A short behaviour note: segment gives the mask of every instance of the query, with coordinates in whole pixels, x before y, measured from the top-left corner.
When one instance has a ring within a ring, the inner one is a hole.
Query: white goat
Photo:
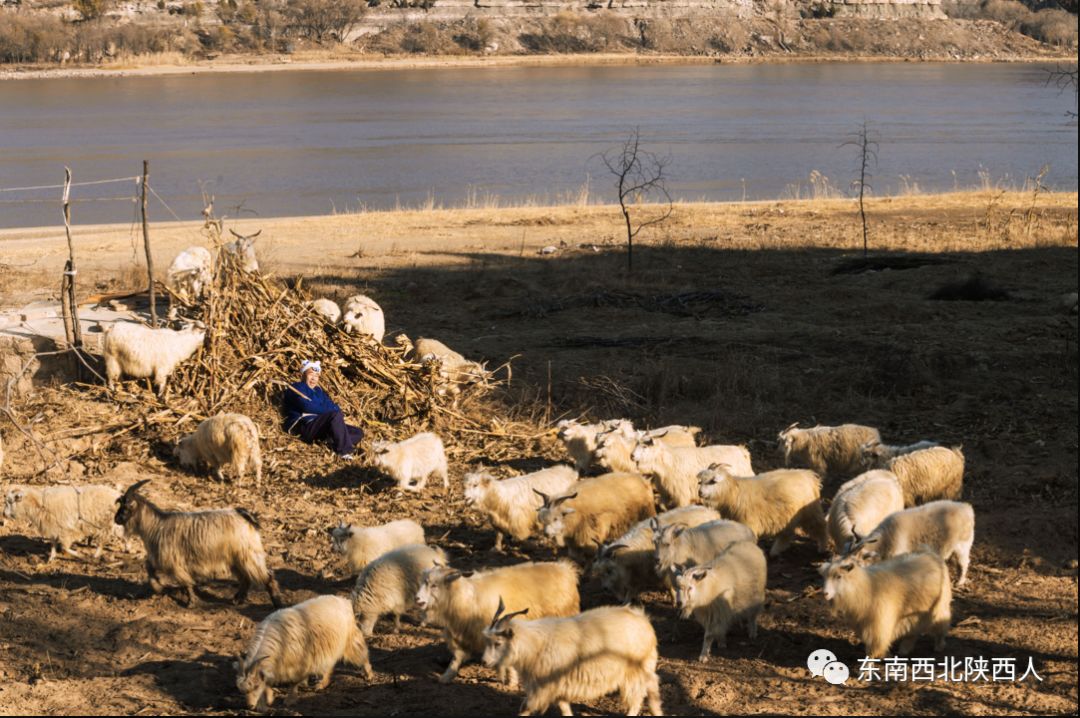
[[[193,433],[180,439],[174,449],[174,454],[182,467],[193,468],[201,463],[209,466],[219,481],[224,481],[223,468],[230,467],[235,474],[237,482],[241,483],[249,465],[253,468],[257,486],[261,486],[262,464],[258,430],[252,420],[243,414],[233,413],[220,413],[201,422]]]
[[[562,715],[573,715],[570,703],[596,700],[617,691],[626,715],[638,715],[645,700],[652,716],[663,715],[657,672],[658,652],[655,631],[641,608],[627,606],[595,608],[571,617],[524,620],[519,617],[530,612],[530,607],[506,614],[501,604],[489,627],[484,631],[485,646],[483,661],[489,667],[516,671],[526,695],[519,715],[544,715],[552,704],[557,704]]]
[[[22,486],[10,487],[5,496],[3,517],[27,522],[36,533],[50,543],[49,562],[55,558],[58,549],[71,557],[80,555],[71,547],[75,543],[89,539],[96,543],[95,559],[100,557],[106,540],[113,535],[124,536],[123,531],[111,521],[120,492],[110,486],[98,485],[79,486],[61,485],[44,487]]]
[[[441,395],[458,395],[464,386],[485,381],[491,374],[482,363],[469,360],[440,341],[431,338],[419,337],[412,348],[414,359],[424,365],[434,365],[438,379],[436,386],[437,392]]]
[[[321,298],[311,301],[309,305],[313,311],[324,319],[327,324],[335,325],[341,320],[342,312],[338,305],[333,301],[327,298]]]
[[[700,495],[704,503],[717,509],[723,516],[745,524],[759,537],[776,536],[769,555],[776,556],[787,548],[800,528],[811,538],[817,541],[819,550],[826,551],[829,546],[825,520],[820,501],[820,478],[813,471],[802,469],[782,469],[751,476],[736,476],[728,466],[714,464],[699,474]]]
[[[955,558],[960,572],[957,584],[958,588],[966,583],[975,530],[975,514],[972,506],[967,503],[941,500],[893,513],[880,522],[873,531],[857,540],[850,549],[850,554],[864,561],[887,559],[922,548],[933,550],[945,561]]]
[[[106,332],[103,342],[103,351],[108,385],[110,389],[121,376],[126,375],[135,378],[152,378],[158,394],[164,396],[169,376],[179,364],[193,355],[203,344],[206,331],[194,328],[177,331],[164,328],[152,329],[139,324],[123,322],[116,324]]]
[[[344,556],[351,576],[356,576],[370,563],[385,553],[408,545],[425,543],[424,529],[421,525],[409,519],[402,519],[379,525],[366,527],[340,522],[338,526],[329,529],[333,551]]]
[[[556,425],[558,431],[557,436],[566,449],[568,456],[573,460],[578,471],[584,473],[590,470],[593,463],[599,435],[614,428],[619,424],[619,420],[612,420],[591,424],[581,424],[575,421],[567,419],[559,421]]]
[[[439,679],[444,684],[453,680],[465,659],[484,651],[484,631],[501,601],[510,606],[530,607],[534,618],[573,615],[580,610],[577,567],[566,560],[546,563],[525,563],[477,572],[461,572],[448,567],[436,567],[425,571],[417,596],[417,603],[428,620],[443,627],[444,637],[453,656],[452,662]],[[507,677],[511,686],[515,684],[515,677],[512,671],[507,674],[500,670],[500,677]]]
[[[665,512],[639,522],[627,532],[613,542],[602,546],[591,568],[591,574],[600,579],[602,587],[622,602],[630,602],[636,600],[640,592],[658,586],[659,578],[655,570],[654,549],[654,532],[661,531],[670,526],[695,526],[720,518],[715,510],[701,506],[687,506]]]
[[[742,523],[718,518],[692,527],[676,524],[664,527],[655,524],[653,534],[655,571],[675,599],[675,575],[680,568],[708,564],[734,542],[741,541],[757,541],[754,533]]]
[[[447,557],[441,549],[423,544],[414,544],[401,547],[383,554],[368,564],[357,579],[352,595],[354,611],[361,621],[361,627],[365,635],[372,636],[376,623],[385,615],[394,615],[394,633],[400,629],[401,615],[409,612],[416,604],[416,595],[421,585],[423,572],[438,565],[446,565]]]
[[[424,489],[431,475],[442,479],[443,487],[449,488],[448,464],[443,443],[435,433],[424,432],[397,443],[382,441],[377,441],[372,444],[373,464],[397,482],[400,489],[416,493]]]
[[[868,535],[885,517],[904,508],[903,493],[896,477],[892,472],[881,469],[868,471],[847,482],[841,486],[832,502],[827,517],[828,532],[833,545],[833,550],[839,553],[845,553],[856,535]]]
[[[256,520],[249,512],[242,508],[184,512],[164,511],[139,492],[149,479],[132,484],[120,498],[114,521],[143,540],[147,555],[146,564],[150,589],[155,593],[161,593],[170,579],[186,592],[188,606],[194,605],[196,597],[194,589],[197,583],[232,576],[239,580],[239,589],[233,600],[237,603],[243,603],[252,584],[262,585],[267,589],[274,607],[281,607],[279,588],[273,573],[266,565],[266,558]]]
[[[884,468],[891,459],[920,450],[940,446],[936,441],[923,440],[912,444],[904,445],[891,445],[873,441],[863,444],[860,448],[864,470]]]
[[[313,676],[319,677],[315,690],[322,690],[329,685],[334,668],[339,661],[361,668],[369,681],[373,676],[368,651],[363,635],[357,626],[348,600],[337,596],[322,595],[293,606],[274,611],[259,624],[246,652],[233,664],[237,674],[237,686],[245,695],[249,709],[263,709],[272,705],[274,698],[273,686],[292,685],[294,694],[298,685]]]
[[[230,233],[237,239],[224,245],[224,250],[235,257],[239,267],[245,272],[254,273],[259,271],[259,266],[254,246],[255,239],[261,234],[260,230],[251,235],[244,236],[230,229]]]
[[[905,506],[909,507],[941,499],[957,500],[961,499],[965,459],[960,447],[939,447],[920,450],[899,456],[887,462],[886,467],[897,476],[904,494]]]
[[[787,467],[811,469],[823,477],[847,478],[862,472],[863,462],[861,447],[868,442],[880,442],[879,430],[871,427],[853,424],[846,424],[838,426],[817,426],[801,430],[796,422],[779,433],[778,440]]]
[[[465,504],[482,512],[496,530],[495,550],[502,552],[505,533],[518,542],[524,541],[540,529],[537,512],[543,503],[540,494],[557,495],[567,492],[578,479],[577,471],[566,465],[559,465],[521,476],[498,480],[486,471],[473,472],[465,475]]]
[[[382,342],[385,332],[385,317],[382,308],[372,299],[364,295],[354,295],[346,300],[342,307],[343,311],[342,324],[345,332],[352,333],[371,335],[375,342]]]
[[[637,431],[629,421],[619,420],[613,429],[599,434],[596,439],[597,445],[594,455],[595,463],[604,470],[637,473],[641,472],[632,459],[632,453],[638,442],[646,438],[653,438],[663,443],[670,448],[691,448],[696,446],[695,439],[701,428],[676,425],[667,426],[647,431]]]
[[[192,246],[182,251],[174,258],[167,271],[167,284],[174,292],[188,301],[200,299],[212,280],[213,262],[212,256],[209,250],[200,246]]]
[[[935,651],[943,650],[951,618],[951,587],[947,568],[941,557],[933,553],[921,551],[902,555],[864,568],[853,556],[821,565],[819,570],[824,577],[824,597],[833,612],[854,630],[864,644],[867,656],[882,659],[895,641],[900,640],[899,653],[907,656],[921,635],[930,634],[935,638]]]
[[[641,473],[652,479],[663,504],[672,508],[690,505],[698,501],[698,474],[713,464],[720,463],[731,466],[733,472],[742,475],[753,474],[750,455],[745,446],[722,445],[688,448],[669,448],[663,441],[646,436],[633,450],[631,457]]]
[[[740,541],[732,544],[710,562],[701,566],[691,567],[675,574],[676,593],[676,607],[684,619],[694,618],[704,629],[704,640],[698,661],[705,662],[709,659],[714,640],[719,642],[721,648],[726,647],[726,635],[732,624],[738,621],[746,623],[749,639],[754,640],[757,634],[757,619],[764,606],[767,569],[765,555],[754,541]]]

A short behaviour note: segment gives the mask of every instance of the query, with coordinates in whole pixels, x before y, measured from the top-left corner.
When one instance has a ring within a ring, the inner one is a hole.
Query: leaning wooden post
[[[70,196],[71,174],[70,168],[65,167],[65,180],[63,194],[63,211],[65,230],[69,251],[69,258],[66,262],[62,284],[61,298],[65,332],[65,338],[70,346],[77,352],[82,350],[81,328],[77,308],[75,288],[75,277],[77,273],[74,256],[73,243],[70,227]],[[81,375],[79,359],[75,357],[74,365],[79,375]]]
[[[147,197],[149,166],[148,160],[144,160],[141,184],[141,212],[142,226],[149,284],[149,296],[151,316],[151,326],[157,328],[156,297],[152,256],[148,230],[147,209]]]

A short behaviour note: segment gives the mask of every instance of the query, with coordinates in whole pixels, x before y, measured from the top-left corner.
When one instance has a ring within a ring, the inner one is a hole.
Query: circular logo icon
[[[836,655],[830,651],[825,649],[819,649],[812,652],[807,659],[807,666],[813,676],[817,677],[822,675],[826,665],[837,661]]]
[[[841,685],[845,683],[850,676],[849,668],[844,664],[838,661],[832,661],[825,666],[823,672],[824,677],[830,684],[837,685]]]

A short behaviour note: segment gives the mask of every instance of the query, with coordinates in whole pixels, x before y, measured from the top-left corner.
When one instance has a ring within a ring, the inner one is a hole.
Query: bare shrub
[[[1068,47],[1075,47],[1077,43],[1077,17],[1063,10],[1054,8],[1047,8],[1031,14],[1029,18],[1021,23],[1020,30],[1024,34],[1049,44]]]
[[[72,0],[72,7],[81,15],[84,20],[91,20],[96,19],[104,15],[111,7],[113,3],[112,0]]]
[[[461,48],[454,40],[450,32],[429,21],[423,21],[408,26],[400,42],[400,49],[408,53],[417,54],[453,54],[461,52]]]
[[[366,0],[289,0],[285,12],[290,28],[300,36],[313,40],[320,44],[327,40],[335,40],[343,42],[365,13],[367,6]]]
[[[591,15],[583,15],[569,11],[562,11],[554,16],[540,20],[539,25],[535,32],[522,33],[519,37],[521,44],[531,51],[541,53],[580,53],[597,52],[618,48],[628,43],[630,27],[627,21],[610,12],[602,12]]]
[[[51,15],[33,15],[16,11],[2,10],[0,14],[0,62],[9,63],[32,62],[44,62],[59,59],[69,43],[69,28],[58,18]]]
[[[461,23],[461,27],[453,37],[454,42],[464,49],[476,52],[482,52],[494,41],[496,33],[492,22],[486,18],[467,18]]]

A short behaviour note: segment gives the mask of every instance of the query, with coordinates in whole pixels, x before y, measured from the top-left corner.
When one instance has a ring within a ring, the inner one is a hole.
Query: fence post
[[[66,237],[69,251],[69,258],[66,263],[62,281],[61,294],[62,311],[65,330],[65,338],[69,345],[76,353],[82,351],[82,342],[81,329],[77,308],[75,286],[75,278],[77,273],[74,256],[73,243],[70,226],[70,201],[71,169],[65,166],[65,180],[63,194],[63,213]],[[77,376],[82,377],[81,361],[75,356],[74,367]]]
[[[142,226],[149,284],[149,297],[151,317],[151,326],[155,328],[158,326],[156,306],[156,298],[151,247],[149,238],[147,214],[147,195],[149,168],[149,161],[144,159],[141,183],[141,214]]]

